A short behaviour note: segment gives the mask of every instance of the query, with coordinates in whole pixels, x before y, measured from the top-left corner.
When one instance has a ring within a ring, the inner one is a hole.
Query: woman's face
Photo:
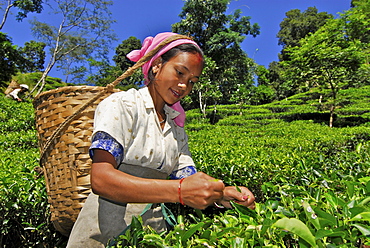
[[[177,102],[183,98],[191,92],[194,83],[197,83],[203,68],[203,58],[199,54],[195,53],[184,52],[180,52],[164,64],[160,62],[152,67],[153,72],[156,73],[154,81],[152,82],[155,90],[154,94],[156,94],[155,99],[160,98],[167,104],[171,105]]]

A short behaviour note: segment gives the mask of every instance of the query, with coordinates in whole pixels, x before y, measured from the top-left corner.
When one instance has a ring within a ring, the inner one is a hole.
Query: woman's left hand
[[[244,187],[238,187],[238,188],[234,186],[226,186],[223,193],[223,198],[221,201],[217,202],[218,205],[222,204],[224,207],[228,208],[232,208],[230,201],[233,201],[237,203],[245,206],[251,209],[255,209],[255,198],[253,194],[248,188]],[[239,190],[237,189],[240,189],[240,193]]]

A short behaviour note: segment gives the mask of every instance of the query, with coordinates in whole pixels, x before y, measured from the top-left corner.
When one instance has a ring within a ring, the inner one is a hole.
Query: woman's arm
[[[178,192],[179,184],[179,180],[147,179],[133,176],[115,169],[117,166],[114,157],[107,151],[99,149],[94,150],[93,162],[91,172],[91,184],[93,192],[108,199],[120,202],[137,203],[150,203],[173,202],[179,202],[179,196]],[[224,184],[223,183],[203,173],[197,173],[183,180],[181,187],[181,195],[182,199],[185,204],[194,208],[203,209],[219,200],[223,197]]]

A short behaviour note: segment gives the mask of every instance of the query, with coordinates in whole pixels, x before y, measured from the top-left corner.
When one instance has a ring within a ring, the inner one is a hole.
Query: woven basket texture
[[[40,162],[44,170],[44,174],[46,182],[46,186],[51,213],[51,219],[56,229],[64,235],[68,236],[79,213],[87,197],[91,191],[89,174],[91,167],[91,160],[89,157],[88,151],[90,144],[90,140],[93,130],[93,121],[95,109],[98,103],[112,92],[107,93],[91,104],[73,119],[54,139],[45,150],[45,144],[59,126],[70,116],[76,113],[81,106],[93,97],[104,90],[104,87],[88,86],[68,86],[44,92],[37,96],[34,100],[34,105],[36,113],[36,125],[40,150],[42,155]],[[120,90],[114,89],[115,92]]]

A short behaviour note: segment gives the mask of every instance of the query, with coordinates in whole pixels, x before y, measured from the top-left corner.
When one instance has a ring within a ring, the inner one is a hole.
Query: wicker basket
[[[107,92],[103,97],[95,101],[79,114],[64,129],[60,130],[60,134],[53,140],[48,149],[41,151],[43,155],[40,162],[43,166],[46,185],[51,211],[51,220],[58,231],[65,235],[68,235],[90,191],[90,179],[89,174],[91,166],[91,161],[88,154],[88,150],[90,145],[90,140],[93,129],[93,119],[96,106],[102,99],[110,93]],[[36,126],[38,133],[39,147],[43,149],[48,139],[65,120],[76,112],[76,110],[93,97],[105,89],[104,87],[82,86],[71,86],[69,87],[64,87],[42,93],[35,98],[34,102],[34,106],[36,110]]]
[[[20,88],[20,84],[17,82],[13,80],[12,80],[10,84],[9,84],[7,88],[4,92],[5,96],[6,95],[10,93],[15,89]]]
[[[68,236],[79,213],[87,197],[91,191],[89,174],[91,166],[91,161],[89,157],[88,150],[90,146],[90,140],[93,129],[93,121],[95,109],[99,102],[113,92],[120,91],[113,88],[125,78],[133,74],[135,70],[139,68],[154,56],[162,47],[175,40],[180,39],[189,39],[189,37],[181,35],[175,35],[160,43],[157,47],[141,58],[134,66],[130,67],[127,71],[106,87],[84,86],[74,86],[64,87],[42,93],[35,97],[34,101],[34,105],[36,112],[36,125],[41,155],[40,162],[44,172],[49,204],[50,202],[51,219],[56,229],[64,235]]]

